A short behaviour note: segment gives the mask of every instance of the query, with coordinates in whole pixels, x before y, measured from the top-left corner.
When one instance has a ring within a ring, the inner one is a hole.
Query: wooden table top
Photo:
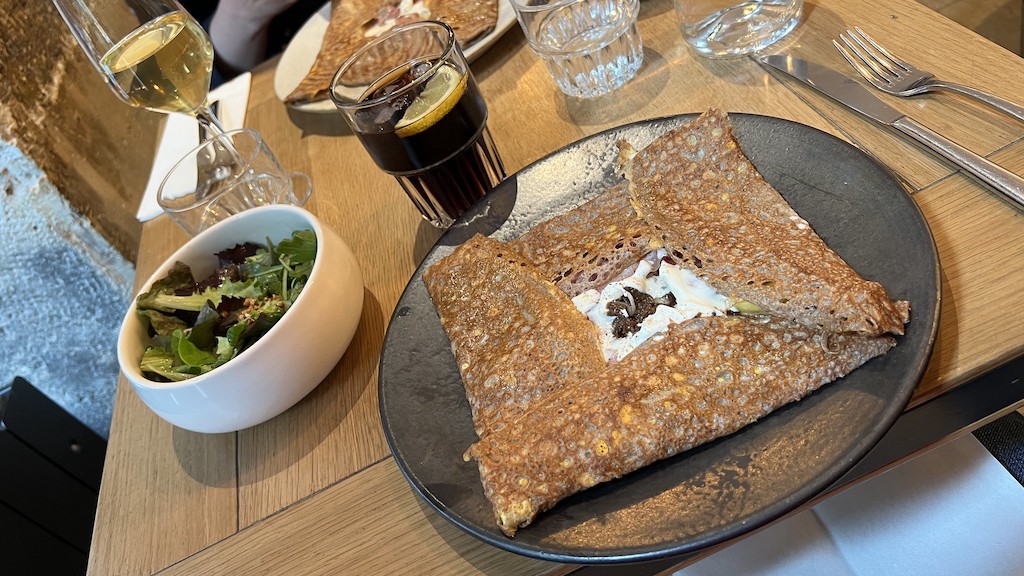
[[[246,124],[259,130],[285,165],[311,175],[316,188],[308,208],[350,244],[362,267],[366,288],[363,314],[355,339],[339,365],[316,390],[278,418],[238,433],[207,435],[176,429],[150,412],[123,378],[119,381],[89,565],[89,574],[373,574],[377,573],[524,574],[571,572],[574,568],[521,557],[480,542],[446,521],[413,493],[390,455],[378,416],[376,369],[384,334],[395,304],[414,269],[440,233],[423,223],[394,180],[378,170],[336,114],[315,115],[290,112],[274,96],[272,63],[255,72]],[[794,81],[769,72],[749,57],[713,62],[697,58],[682,45],[670,0],[643,0],[639,22],[646,58],[638,77],[610,96],[584,102],[563,97],[515,27],[472,65],[490,111],[489,126],[509,173],[579,138],[632,121],[710,108],[788,118],[845,138],[892,168],[912,193],[932,228],[943,269],[940,331],[931,363],[911,402],[915,406],[1024,353],[1024,212],[935,157]],[[911,0],[807,0],[801,24],[771,51],[786,51],[853,74],[829,42],[843,30],[857,24],[915,62],[949,80],[985,87],[1009,99],[1020,98],[1024,60]],[[1024,124],[959,97],[940,93],[908,100],[882,97],[937,131],[1017,173],[1024,174]],[[137,266],[138,284],[187,237],[164,216],[145,224]]]

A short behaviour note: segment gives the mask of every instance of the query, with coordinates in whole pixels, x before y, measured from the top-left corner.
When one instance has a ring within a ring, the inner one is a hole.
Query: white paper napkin
[[[159,215],[162,211],[156,199],[160,184],[170,169],[188,152],[197,146],[199,142],[198,122],[194,119],[181,114],[168,114],[160,142],[155,157],[149,180],[137,213],[138,221],[147,221]],[[251,74],[246,72],[212,90],[209,96],[210,101],[219,101],[218,117],[226,130],[243,128],[251,81]]]
[[[972,435],[968,434],[955,441],[917,457],[881,475],[841,493],[812,508],[780,522],[678,572],[674,576],[741,574],[748,576],[919,576],[963,576],[1024,574],[1024,556],[1019,553],[1024,530],[1024,489]]]

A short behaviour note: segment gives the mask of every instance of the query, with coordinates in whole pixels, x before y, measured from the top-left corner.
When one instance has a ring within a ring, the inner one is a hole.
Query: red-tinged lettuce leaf
[[[195,281],[188,265],[180,261],[176,261],[166,276],[154,282],[146,293],[140,294],[136,300],[138,308],[152,309],[164,312],[173,312],[175,309],[162,306],[154,301],[157,296],[163,294],[173,294],[177,291],[187,291],[191,292],[195,285]]]
[[[242,244],[238,244],[233,247],[221,251],[216,254],[222,267],[231,264],[241,264],[249,257],[254,255],[259,251],[265,249],[257,244],[249,242]]]

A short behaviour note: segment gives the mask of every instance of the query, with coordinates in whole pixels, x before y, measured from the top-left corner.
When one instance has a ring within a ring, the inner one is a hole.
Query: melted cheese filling
[[[663,249],[649,254],[632,269],[628,269],[617,279],[610,282],[600,290],[592,289],[578,295],[572,300],[576,307],[596,325],[600,334],[602,349],[607,362],[617,362],[650,338],[660,338],[670,324],[680,323],[698,316],[723,315],[730,311],[735,311],[726,297],[719,294],[689,270],[680,267],[665,260],[666,253]],[[613,323],[616,317],[609,314],[608,304],[624,297],[631,300],[632,296],[625,290],[630,287],[657,299],[670,293],[675,297],[675,306],[658,305],[654,313],[643,320],[637,331],[621,338],[614,336]]]

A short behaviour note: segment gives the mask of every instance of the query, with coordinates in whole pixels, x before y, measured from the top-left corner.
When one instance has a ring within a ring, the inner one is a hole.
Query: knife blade
[[[938,134],[905,114],[883,102],[857,81],[822,65],[789,55],[778,54],[759,57],[759,61],[801,81],[842,104],[877,122],[895,129],[925,146],[1004,195],[1024,209],[1024,179]]]

